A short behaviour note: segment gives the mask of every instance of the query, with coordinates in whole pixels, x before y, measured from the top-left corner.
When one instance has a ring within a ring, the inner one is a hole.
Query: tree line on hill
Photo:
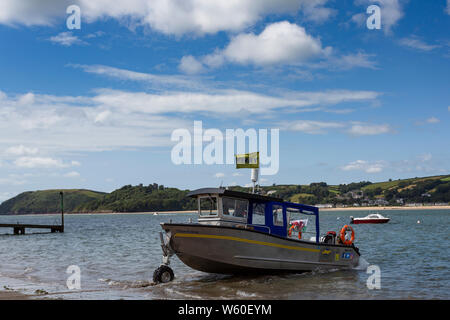
[[[127,185],[110,193],[105,193],[86,190],[49,190],[29,192],[25,192],[0,204],[0,214],[54,213],[60,210],[59,192],[64,191],[65,212],[139,212],[196,210],[196,199],[186,197],[189,190],[180,190],[176,188],[170,188],[154,183],[147,186],[142,184],[135,186]],[[335,185],[329,185],[325,182],[313,183],[306,185],[276,185],[259,187],[259,191],[263,194],[274,196],[289,201],[313,205],[321,204],[342,205],[366,204],[399,205],[407,203],[450,203],[450,176],[438,176],[440,177],[419,178],[385,182],[381,183],[373,183],[366,181],[355,183]],[[249,192],[250,188],[235,186],[231,190]]]

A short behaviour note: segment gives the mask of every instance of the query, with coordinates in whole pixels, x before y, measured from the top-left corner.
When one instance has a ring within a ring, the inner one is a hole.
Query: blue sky
[[[170,138],[173,131],[182,128],[192,131],[195,120],[202,120],[204,129],[215,128],[224,133],[226,129],[280,129],[279,151],[280,165],[277,175],[262,176],[261,184],[305,184],[322,181],[335,184],[366,180],[373,181],[450,173],[450,32],[450,1],[384,0],[286,0],[280,1],[134,0],[112,5],[107,0],[33,1],[4,0],[0,8],[0,202],[26,190],[57,188],[84,188],[108,192],[127,184],[156,183],[187,189],[208,186],[249,184],[248,170],[236,170],[233,165],[174,165],[171,160],[171,151],[175,144]],[[68,30],[66,8],[73,3],[81,8],[81,29]],[[377,4],[381,10],[381,29],[368,30],[366,8]]]

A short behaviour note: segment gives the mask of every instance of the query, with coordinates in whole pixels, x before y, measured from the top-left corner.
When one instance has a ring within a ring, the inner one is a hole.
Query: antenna
[[[251,171],[251,180],[253,184],[252,194],[253,193],[255,193],[255,190],[256,184],[258,180],[259,173],[259,169],[257,168],[252,168]]]

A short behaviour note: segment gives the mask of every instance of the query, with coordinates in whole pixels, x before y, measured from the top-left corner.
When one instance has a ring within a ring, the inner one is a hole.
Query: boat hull
[[[355,224],[379,224],[386,223],[390,221],[390,219],[355,219],[350,223]]]
[[[249,229],[230,227],[195,224],[162,224],[162,227],[170,237],[170,247],[182,262],[194,269],[204,272],[226,274],[291,272],[302,272],[320,269],[348,269],[356,267],[359,261],[359,254],[353,246],[318,244],[314,242],[288,239]]]

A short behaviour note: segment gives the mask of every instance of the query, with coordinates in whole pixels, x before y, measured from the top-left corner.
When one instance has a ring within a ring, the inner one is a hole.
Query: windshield
[[[224,197],[222,198],[223,208],[223,215],[238,218],[247,219],[248,211],[248,200]]]
[[[200,216],[204,217],[207,216],[217,216],[218,212],[217,208],[217,197],[213,197],[209,196],[207,197],[203,197],[199,199],[199,202]]]

